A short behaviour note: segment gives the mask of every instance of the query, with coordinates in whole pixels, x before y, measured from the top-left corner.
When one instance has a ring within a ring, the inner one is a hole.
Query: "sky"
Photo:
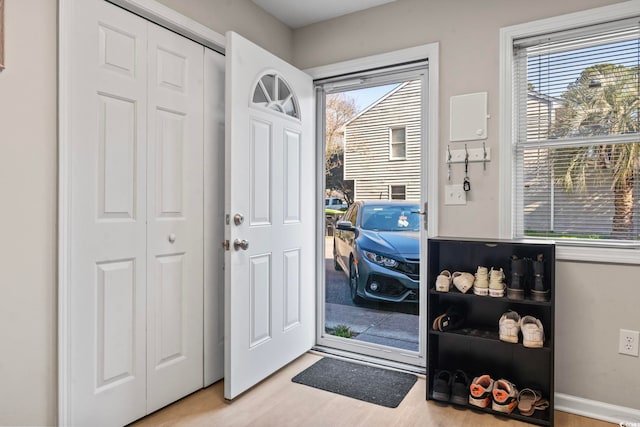
[[[357,112],[360,112],[395,88],[399,84],[389,84],[391,85],[378,86],[362,89],[347,91],[343,92],[345,96],[352,98],[355,100],[357,108]]]
[[[568,89],[569,85],[579,78],[583,70],[590,66],[603,63],[611,63],[628,67],[638,66],[640,62],[640,39],[635,39],[581,48],[577,48],[557,53],[544,53],[533,55],[528,58],[528,83],[533,84],[536,91],[550,96],[559,97]]]

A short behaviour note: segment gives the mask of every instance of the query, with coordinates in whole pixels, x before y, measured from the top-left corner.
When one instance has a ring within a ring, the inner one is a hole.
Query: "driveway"
[[[418,304],[412,303],[384,303],[368,302],[355,306],[350,297],[348,279],[345,273],[334,269],[332,251],[333,237],[325,237],[325,329],[332,329],[339,325],[347,325],[356,335],[353,339],[409,350],[418,351],[418,329],[419,325]]]

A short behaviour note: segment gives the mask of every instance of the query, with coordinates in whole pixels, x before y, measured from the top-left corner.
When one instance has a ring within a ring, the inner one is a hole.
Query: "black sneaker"
[[[470,381],[466,373],[461,370],[456,370],[453,375],[451,389],[451,394],[450,401],[457,404],[464,405],[468,405],[469,391]]]
[[[436,371],[433,382],[433,398],[440,401],[449,402],[451,396],[451,392],[452,376],[450,372],[445,370]]]

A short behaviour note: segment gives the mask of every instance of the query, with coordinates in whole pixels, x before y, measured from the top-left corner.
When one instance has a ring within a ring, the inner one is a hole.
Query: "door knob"
[[[241,249],[243,250],[247,250],[249,246],[249,242],[248,241],[243,239],[244,240],[235,239],[233,244],[236,251]]]
[[[234,224],[237,226],[241,225],[244,221],[244,218],[242,214],[238,213],[234,215]]]
[[[174,243],[176,239],[176,235],[174,233],[170,233],[168,236],[168,240],[170,243]]]

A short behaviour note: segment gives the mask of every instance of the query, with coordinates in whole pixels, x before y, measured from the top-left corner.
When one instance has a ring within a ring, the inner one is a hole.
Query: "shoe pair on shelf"
[[[544,276],[544,264],[543,255],[539,254],[534,261],[528,258],[523,258],[513,255],[511,261],[511,280],[507,290],[507,295],[508,299],[521,300],[525,299],[525,293],[529,292],[532,300],[544,302],[550,300],[550,291],[545,283]]]
[[[475,275],[475,280],[473,292],[477,295],[484,296],[488,295],[492,297],[503,297],[505,291],[506,285],[504,281],[505,275],[502,268],[496,269],[492,266],[490,270],[483,266],[479,266]]]
[[[549,408],[549,403],[547,399],[543,398],[541,392],[539,391],[528,388],[519,391],[517,400],[518,402],[517,407],[520,414],[526,416],[531,416],[537,410],[543,410]]]
[[[491,403],[491,408],[495,411],[510,414],[518,404],[518,391],[515,385],[509,381],[504,379],[494,380],[487,374],[474,378],[470,385],[468,403],[481,408],[487,408]]]
[[[499,324],[499,338],[503,341],[513,343],[519,343],[519,334],[521,331],[523,338],[523,346],[530,348],[543,348],[545,338],[543,325],[540,320],[532,316],[527,315],[521,318],[517,312],[509,310],[500,317]]]
[[[463,272],[454,272],[452,275],[449,270],[444,270],[436,277],[436,291],[441,292],[448,292],[451,288],[453,284],[460,292],[465,293],[473,287],[474,277],[471,273]]]
[[[440,401],[446,402],[450,402],[462,405],[466,405],[468,403],[469,395],[469,379],[465,372],[458,370],[452,372],[445,370],[441,370],[435,372],[433,383],[433,398]]]
[[[465,310],[461,307],[457,306],[451,306],[442,314],[436,317],[433,322],[432,326],[433,330],[435,330],[443,332],[451,330],[458,329],[462,327],[464,323],[466,314]]]

